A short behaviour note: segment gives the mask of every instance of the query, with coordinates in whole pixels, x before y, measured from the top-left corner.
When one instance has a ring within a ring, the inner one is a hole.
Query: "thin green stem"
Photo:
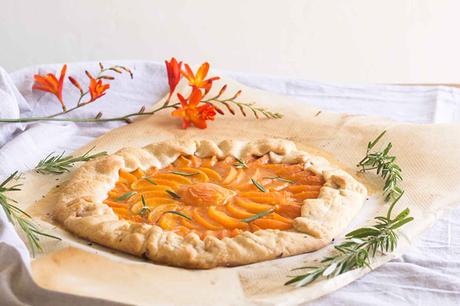
[[[64,112],[50,116],[36,117],[25,118],[9,119],[0,119],[0,123],[10,123],[29,122],[46,121],[69,122],[101,122],[122,121],[126,121],[132,117],[141,116],[152,115],[164,109],[172,108],[176,108],[180,104],[178,103],[168,105],[164,105],[152,111],[148,112],[137,112],[118,117],[106,118],[54,118],[67,113],[70,111],[85,105],[87,104],[84,104]]]

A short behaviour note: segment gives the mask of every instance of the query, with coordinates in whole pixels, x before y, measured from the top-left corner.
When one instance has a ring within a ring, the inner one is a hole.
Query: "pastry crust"
[[[170,141],[153,144],[140,148],[125,148],[113,154],[86,163],[77,170],[60,192],[53,217],[68,230],[79,236],[105,246],[138,256],[143,256],[157,263],[190,268],[212,268],[218,266],[235,266],[315,251],[329,244],[334,237],[341,233],[359,211],[367,194],[366,188],[346,172],[333,166],[325,159],[297,149],[294,143],[279,139],[265,139],[249,142],[245,141],[227,140],[217,143],[208,140],[192,141]],[[194,155],[202,158],[216,156],[220,159],[230,155],[241,158],[268,154],[272,163],[304,163],[304,168],[324,177],[325,182],[317,199],[306,199],[301,210],[301,216],[295,219],[293,230],[288,231],[272,230],[260,230],[254,233],[246,231],[232,238],[228,237],[221,239],[208,235],[203,241],[196,233],[190,233],[183,237],[154,225],[130,222],[119,218],[103,201],[118,179],[120,169],[127,171],[156,167],[160,169],[172,163],[181,155]]]

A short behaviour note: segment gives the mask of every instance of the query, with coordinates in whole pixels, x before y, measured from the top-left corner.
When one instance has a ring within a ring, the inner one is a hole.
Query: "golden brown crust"
[[[246,264],[318,250],[326,245],[347,226],[362,206],[367,193],[365,187],[344,171],[332,166],[324,159],[298,150],[293,142],[277,139],[266,139],[251,142],[227,140],[217,144],[209,140],[193,141],[170,141],[149,145],[143,148],[125,148],[114,154],[88,162],[77,170],[60,193],[54,214],[54,218],[70,231],[94,242],[138,256],[144,256],[158,263],[191,268],[210,268],[218,266],[233,266]],[[301,216],[294,220],[294,231],[262,230],[253,233],[244,231],[236,237],[220,239],[208,236],[202,241],[196,233],[190,233],[183,237],[154,225],[134,223],[119,219],[110,207],[102,203],[117,180],[119,170],[132,171],[138,168],[147,169],[153,166],[162,168],[174,162],[179,156],[193,154],[201,158],[215,156],[222,158],[231,155],[241,158],[248,156],[260,156],[268,154],[273,163],[304,163],[306,168],[324,177],[325,182],[317,199],[307,199],[302,207]]]

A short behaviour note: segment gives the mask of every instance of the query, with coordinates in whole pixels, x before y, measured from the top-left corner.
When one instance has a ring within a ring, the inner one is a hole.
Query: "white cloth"
[[[394,260],[338,291],[314,302],[318,305],[435,305],[457,305],[460,297],[460,206],[444,215],[402,258]],[[448,87],[401,86],[379,85],[350,85],[328,84],[284,78],[224,72],[214,74],[225,74],[249,86],[294,97],[327,110],[361,114],[376,114],[401,121],[420,123],[439,123],[460,121],[460,90]],[[94,138],[124,123],[113,122],[99,125],[66,123],[39,123],[11,126],[0,125],[0,179],[4,178],[13,171],[29,169],[50,152],[72,151],[86,144]],[[125,75],[118,75],[107,95],[90,106],[85,107],[71,116],[95,116],[101,109],[105,116],[119,115],[138,110],[142,105],[150,105],[167,93],[167,81],[163,64],[148,62],[130,61],[119,63],[134,69],[134,81]],[[60,106],[54,96],[31,90],[33,73],[55,72],[59,74],[60,64],[23,69],[8,75],[0,69],[0,116],[5,117],[40,115],[57,111]],[[16,235],[13,234],[3,215],[0,213],[0,250],[8,244],[19,250],[27,258]],[[68,72],[75,76],[83,76],[84,69],[96,72],[98,63],[80,63],[69,65]],[[78,94],[69,85],[64,93],[64,101],[74,101]],[[5,258],[0,258],[0,269],[6,265]]]

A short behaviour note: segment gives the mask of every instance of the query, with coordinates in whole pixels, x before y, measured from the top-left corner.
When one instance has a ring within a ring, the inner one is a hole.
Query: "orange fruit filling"
[[[152,168],[145,171],[138,169],[132,172],[119,171],[119,179],[104,201],[120,219],[157,225],[166,230],[173,231],[182,236],[194,231],[203,239],[207,236],[213,236],[218,238],[233,237],[244,231],[255,231],[263,229],[288,230],[292,228],[293,220],[300,216],[304,199],[317,198],[324,181],[323,177],[303,169],[303,164],[269,164],[269,157],[265,156],[243,160],[229,157],[219,161],[216,157],[201,159],[195,156],[181,156],[171,165],[163,169]]]

